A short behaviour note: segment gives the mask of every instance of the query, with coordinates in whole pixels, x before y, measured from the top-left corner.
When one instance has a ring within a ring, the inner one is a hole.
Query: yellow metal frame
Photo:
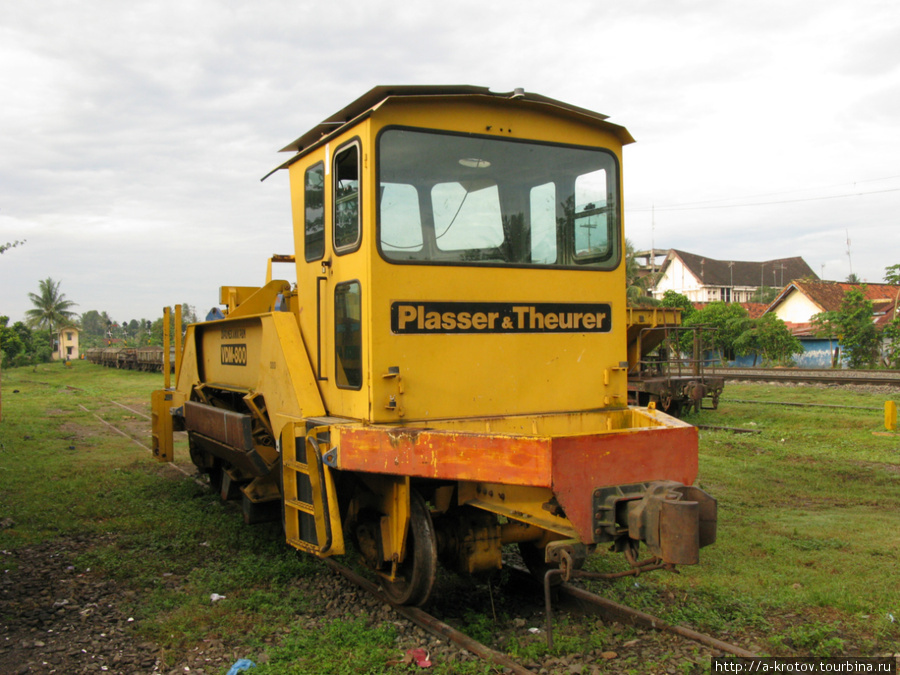
[[[298,548],[322,557],[345,553],[345,543],[335,485],[331,468],[324,464],[317,438],[329,431],[327,426],[316,427],[306,431],[304,425],[292,422],[284,428],[281,438],[282,452],[282,484],[285,512],[285,530],[288,543]],[[298,512],[314,516],[317,545],[301,540],[297,518],[290,517]],[[311,488],[312,502],[304,502],[299,499],[299,489],[297,481],[299,475],[307,475]],[[294,457],[293,449],[300,438],[305,448],[306,462],[299,462]]]
[[[611,270],[532,266],[400,263],[381,256],[378,243],[378,134],[395,127],[604,150],[621,166],[623,146],[632,140],[626,129],[604,122],[601,116],[540,98],[524,101],[484,95],[385,95],[384,99],[299,144],[300,153],[284,165],[289,171],[296,256],[271,256],[261,287],[223,286],[220,295],[227,318],[189,326],[181,345],[180,307],[176,307],[176,368],[174,389],[167,373],[165,390],[154,393],[154,451],[159,460],[172,461],[170,408],[180,405],[196,391],[227,402],[231,392],[241,392],[250,411],[280,444],[286,536],[292,546],[323,556],[344,552],[345,545],[334,471],[352,472],[369,490],[349,495],[350,521],[361,500],[379,512],[384,563],[391,563],[390,579],[407,554],[411,490],[443,482],[434,499],[437,511],[451,511],[448,486],[457,487],[457,502],[521,523],[501,529],[503,541],[547,541],[553,538],[591,540],[590,485],[600,485],[617,472],[637,481],[696,476],[696,433],[654,411],[627,408],[627,369],[632,357],[626,346],[626,330],[636,319],[626,308],[623,226],[619,222],[617,263]],[[546,331],[392,333],[391,306],[452,302],[482,307],[504,303],[535,312],[538,305],[608,306],[609,331],[555,332],[548,318]],[[358,174],[360,238],[358,247],[335,248],[335,155],[353,143],[359,148]],[[340,335],[355,334],[358,319],[360,387],[340,383],[337,349],[347,345]],[[360,284],[359,317],[349,317],[343,334],[338,334],[336,289],[351,282]],[[323,257],[306,262],[306,210],[323,212]],[[324,164],[323,203],[306,204],[306,170]],[[480,533],[488,548],[472,564],[483,567],[494,560],[497,535]],[[272,278],[272,263],[294,263],[297,283]],[[300,513],[314,521],[317,545],[301,539]],[[647,456],[669,475],[645,475],[636,467]],[[582,479],[564,490],[561,470]],[[311,498],[301,501],[299,482],[308,480]],[[582,457],[598,475],[579,475]],[[622,213],[622,176],[618,176],[616,198]],[[577,502],[588,511],[576,517],[568,506]],[[259,481],[264,493],[275,483]],[[567,501],[565,517],[557,499]]]

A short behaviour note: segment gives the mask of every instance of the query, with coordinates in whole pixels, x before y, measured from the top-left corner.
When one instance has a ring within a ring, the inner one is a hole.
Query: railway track
[[[776,381],[818,383],[900,386],[900,370],[851,370],[829,369],[773,368],[716,368],[708,370],[708,374],[724,376],[726,380]]]
[[[579,613],[599,615],[605,620],[662,632],[668,632],[720,652],[743,657],[755,657],[759,655],[741,647],[685,627],[671,624],[660,618],[615,602],[567,582],[554,587],[558,602]],[[380,601],[391,605],[394,610],[423,629],[441,638],[447,639],[490,663],[500,666],[517,675],[530,675],[534,671],[486,645],[479,642],[419,608],[397,605],[375,584],[330,558],[323,561],[332,569]],[[549,602],[546,608],[546,621],[545,628],[548,640],[548,646],[552,649],[553,615]],[[536,581],[527,571],[514,567],[510,570],[520,578],[524,586],[537,585]]]
[[[670,624],[662,619],[614,602],[572,584],[564,582],[554,587],[558,604],[566,606],[568,611],[584,614],[596,614],[606,620],[657,631],[665,631],[693,641],[720,652],[742,656],[757,656],[750,651],[687,628]],[[421,609],[396,604],[375,584],[333,559],[328,558],[323,561],[326,565],[381,602],[392,606],[396,612],[416,625],[438,637],[449,641],[489,663],[515,675],[532,675],[534,671],[503,653],[481,643]],[[150,447],[99,415],[103,405],[115,405],[141,417],[148,417],[142,412],[112,400],[98,399],[101,405],[100,410],[92,410],[79,403],[77,407],[100,422],[112,432],[125,438],[149,452]],[[522,587],[534,586],[536,593],[540,585],[528,571],[511,566],[510,571],[520,578]],[[548,604],[545,628],[548,642],[552,647],[553,613]],[[187,471],[175,466],[186,476],[205,486]]]

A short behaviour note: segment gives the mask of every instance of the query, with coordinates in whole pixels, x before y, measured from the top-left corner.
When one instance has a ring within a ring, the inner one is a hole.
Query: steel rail
[[[768,368],[724,368],[718,367],[709,369],[706,374],[723,376],[726,380],[760,380],[833,383],[842,384],[875,384],[895,386],[900,386],[900,370],[858,370],[836,369]]]
[[[516,675],[534,675],[533,671],[514,661],[505,655],[484,645],[420,609],[416,607],[398,605],[394,603],[373,583],[357,574],[348,568],[327,557],[324,562],[331,568],[381,601],[392,606],[394,610],[420,627],[437,636],[449,639],[464,649],[473,653],[485,660],[506,668]]]
[[[124,437],[145,450],[152,453],[152,448],[132,437],[81,404],[77,404],[81,410],[95,418],[111,430],[116,433]],[[167,462],[166,465],[170,466],[203,487],[210,487],[205,483],[180,466],[172,462]],[[114,401],[106,401],[124,407]]]
[[[739,434],[761,434],[762,430],[733,427],[710,425],[693,425],[702,430],[719,431],[724,431]]]
[[[727,399],[725,400],[720,400],[720,403],[760,404],[784,406],[803,407],[814,407],[834,409],[843,409],[881,412],[884,408],[878,407],[848,406],[831,404],[808,403],[800,402],[787,402],[775,401],[753,400]]]
[[[567,583],[563,582],[556,588],[570,597],[597,609],[603,615],[614,620],[643,626],[651,629],[670,632],[713,648],[720,651],[743,657],[758,657],[758,654],[685,627],[671,624],[659,618],[613,601]]]

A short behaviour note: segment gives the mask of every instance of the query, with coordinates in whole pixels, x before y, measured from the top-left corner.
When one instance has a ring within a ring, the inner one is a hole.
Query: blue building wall
[[[812,368],[831,368],[834,350],[838,347],[838,343],[836,339],[818,338],[801,338],[800,341],[805,350],[803,354],[795,356],[795,362],[799,367]],[[846,367],[846,363],[842,360],[841,367]]]
[[[794,356],[794,362],[797,367],[806,368],[831,368],[833,351],[838,345],[837,339],[817,338],[799,338],[804,349],[804,353]],[[726,365],[730,367],[750,367],[763,365],[758,358],[755,365],[753,355],[747,355],[729,361]],[[847,367],[846,362],[842,359],[841,367]],[[706,357],[711,358],[713,354],[708,353]]]

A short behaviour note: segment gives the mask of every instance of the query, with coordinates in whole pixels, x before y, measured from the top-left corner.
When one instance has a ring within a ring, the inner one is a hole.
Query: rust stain
[[[393,474],[455,480],[476,480],[548,487],[550,483],[550,445],[546,439],[512,436],[500,436],[421,430],[364,428],[340,430],[340,468],[346,470],[388,472]],[[393,464],[385,469],[385,455],[389,455]]]

